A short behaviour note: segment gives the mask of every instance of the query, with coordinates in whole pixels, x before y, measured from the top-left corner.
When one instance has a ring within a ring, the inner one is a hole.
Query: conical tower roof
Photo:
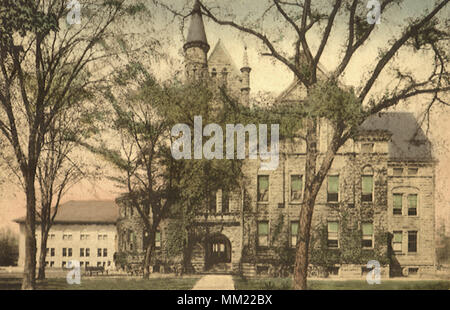
[[[184,50],[192,46],[199,46],[205,50],[205,52],[208,52],[210,48],[207,39],[204,25],[201,11],[200,2],[196,0],[193,9],[191,13],[191,17],[190,24],[187,37],[187,40],[184,46]]]

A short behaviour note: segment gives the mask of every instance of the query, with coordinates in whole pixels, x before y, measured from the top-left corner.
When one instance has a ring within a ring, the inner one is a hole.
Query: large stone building
[[[75,260],[79,261],[81,267],[88,266],[102,266],[107,267],[112,265],[114,261],[114,255],[117,251],[117,235],[116,222],[118,218],[118,208],[114,201],[70,201],[60,206],[49,233],[47,244],[47,248],[46,265],[51,268],[65,268],[70,260]],[[25,218],[14,220],[20,225],[19,248],[19,254],[18,265],[23,267],[25,256]],[[39,220],[38,218],[36,226],[37,256],[39,259],[41,239]]]
[[[339,151],[317,198],[313,219],[312,250],[310,254],[311,274],[322,275],[360,276],[367,272],[366,264],[371,260],[379,261],[385,276],[389,270],[391,275],[422,274],[434,269],[435,261],[434,236],[434,171],[435,163],[432,156],[430,143],[411,113],[381,113],[368,119],[361,127],[358,137],[347,142]],[[216,204],[207,215],[199,213],[196,235],[189,255],[190,267],[197,272],[214,271],[238,272],[250,276],[260,274],[278,274],[283,266],[291,266],[295,255],[299,217],[304,188],[305,143],[300,140],[292,142],[282,141],[280,145],[280,160],[278,168],[272,171],[260,171],[260,160],[246,160],[243,168],[246,182],[240,192],[226,193],[218,192]],[[246,55],[242,67],[239,71],[223,43],[219,41],[208,57],[209,47],[200,9],[197,4],[191,15],[191,22],[184,50],[186,57],[186,73],[188,80],[204,79],[213,85],[226,85],[230,92],[240,98],[242,104],[247,104],[249,99],[251,70]],[[119,221],[119,251],[142,253],[144,240],[138,214],[129,206],[119,203],[122,209]],[[169,233],[168,219],[162,223],[156,239],[157,258],[154,264],[155,268],[173,261],[165,252],[165,246]],[[305,87],[295,80],[278,98],[279,102],[301,102],[306,94]],[[319,127],[318,150],[324,155],[329,139],[329,125],[324,120]]]

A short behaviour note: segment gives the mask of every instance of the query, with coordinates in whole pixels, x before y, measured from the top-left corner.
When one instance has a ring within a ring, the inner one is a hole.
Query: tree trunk
[[[34,178],[27,175],[26,182],[26,189],[27,203],[26,207],[27,211],[26,215],[25,230],[26,234],[25,239],[25,259],[23,277],[21,289],[25,290],[35,290],[36,260],[36,249],[35,226],[35,216],[36,208],[35,210],[36,202],[35,193]]]
[[[41,244],[40,249],[41,249],[39,258],[38,279],[39,280],[44,280],[46,276],[45,275],[46,264],[47,246],[48,234],[49,230],[46,227],[42,226],[41,229],[42,229],[41,240]]]
[[[153,228],[149,233],[147,246],[146,249],[145,256],[143,264],[143,278],[145,279],[149,279],[150,273],[150,269],[151,259],[154,247],[155,239],[155,231]]]

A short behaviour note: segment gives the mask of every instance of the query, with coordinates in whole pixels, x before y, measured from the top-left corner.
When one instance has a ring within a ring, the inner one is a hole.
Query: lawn
[[[394,280],[390,279],[384,281],[380,284],[369,285],[366,281],[362,280],[308,280],[308,289],[313,290],[446,290],[450,289],[450,281],[438,280],[413,280],[409,281],[405,280]],[[276,278],[254,279],[246,279],[235,277],[234,280],[236,290],[288,290],[292,289],[292,279],[288,278]]]
[[[147,280],[134,278],[89,278],[81,279],[81,285],[72,284],[74,285],[68,285],[66,279],[62,278],[56,279],[49,279],[41,282],[37,281],[37,289],[40,290],[190,290],[198,280],[200,278],[194,277],[172,278],[152,278]],[[0,278],[0,290],[16,289],[20,289],[21,279],[17,278]]]

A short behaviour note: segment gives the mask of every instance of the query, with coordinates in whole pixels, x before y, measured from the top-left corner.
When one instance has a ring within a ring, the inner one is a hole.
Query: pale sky
[[[248,46],[250,65],[252,67],[251,82],[252,93],[255,94],[259,91],[269,91],[275,94],[282,92],[292,81],[293,75],[282,65],[266,57],[259,56],[260,46],[255,39],[243,36],[229,27],[219,26],[205,18],[205,26],[209,43],[212,50],[219,39],[221,39],[239,69],[242,65],[244,46]],[[378,54],[380,46],[384,46],[392,38],[398,34],[398,26],[408,17],[417,16],[432,5],[434,1],[406,0],[404,5],[400,8],[396,8],[391,14],[382,17],[382,23],[378,25],[373,37],[367,46],[361,48],[358,54],[349,65],[343,83],[358,87],[373,65],[373,61]],[[450,231],[450,218],[449,214],[450,198],[449,190],[450,186],[450,151],[448,145],[450,138],[450,108],[437,107],[432,111],[429,137],[434,146],[434,153],[439,162],[436,168],[436,209],[437,219],[446,219],[447,225],[447,231]],[[161,80],[168,78],[175,72],[182,69],[182,53],[183,37],[179,29],[180,23],[167,24],[167,14],[157,10],[152,16],[159,27],[164,51],[168,53],[170,61],[149,62],[149,66]],[[13,182],[5,182],[0,188],[0,227],[10,227],[16,230],[18,225],[12,222],[13,219],[25,214],[25,201],[21,189],[14,186]],[[72,188],[63,200],[113,199],[118,196],[119,191],[110,181],[94,182],[86,181]],[[337,64],[339,49],[344,42],[344,22],[337,25],[330,38],[330,43],[323,56],[321,63],[325,70],[333,70]],[[227,5],[227,10],[234,13],[239,21],[250,12],[256,13],[264,9],[265,0],[252,0],[240,1],[236,0]],[[407,65],[412,72],[424,75],[428,72],[424,54],[410,55],[400,54],[402,61],[399,65]],[[423,99],[415,99],[398,107],[396,111],[413,111],[419,118],[423,110]],[[384,74],[376,86],[377,93],[389,86],[391,80],[388,74]],[[291,44],[287,30],[284,39],[278,46],[287,51],[291,49]],[[265,24],[266,30],[271,34],[278,31],[276,22],[268,20]],[[318,34],[311,33],[312,46],[313,50],[317,47],[317,41],[313,36]],[[217,0],[203,1],[207,5],[213,7]],[[442,16],[450,16],[450,9],[448,5]],[[184,1],[166,1],[177,6]],[[148,30],[145,25],[141,26],[142,31]]]

